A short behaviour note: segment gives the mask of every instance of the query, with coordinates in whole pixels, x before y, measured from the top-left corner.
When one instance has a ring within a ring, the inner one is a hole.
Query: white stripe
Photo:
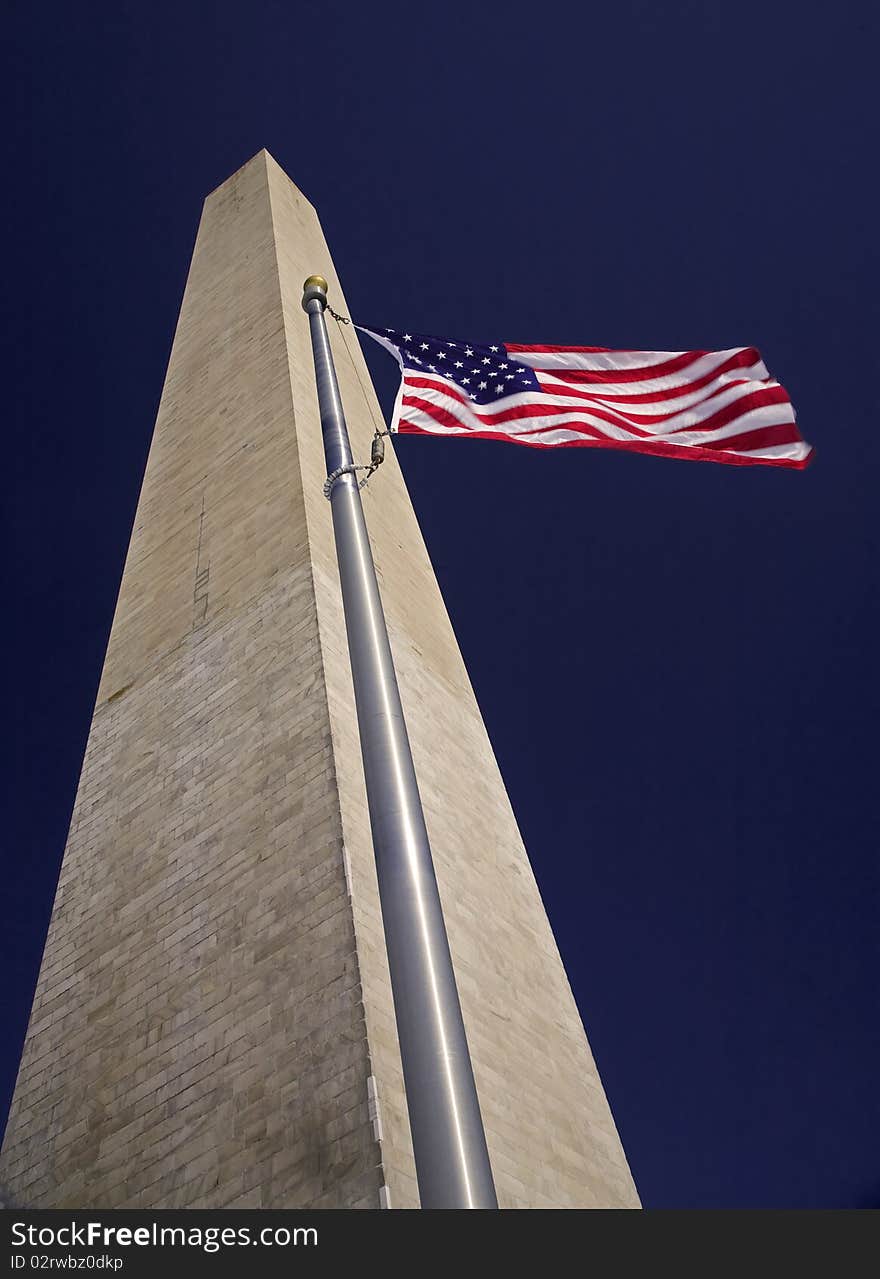
[[[729,451],[739,456],[746,456],[758,458],[783,458],[795,460],[804,460],[812,451],[812,447],[804,441],[797,441],[792,443],[745,451],[735,450]]]
[[[604,404],[618,412],[643,414],[647,417],[661,417],[665,413],[671,415],[711,399],[724,400],[730,391],[737,389],[737,381],[748,387],[747,394],[780,385],[770,377],[764,381],[756,381],[747,376],[749,370],[739,370],[743,377],[734,377],[732,373],[723,373],[696,391],[685,391],[668,399],[648,400],[635,404],[628,403],[624,396],[606,395],[604,385],[600,390],[592,386],[573,386],[541,372],[541,386],[547,389],[547,399],[553,399],[553,403],[577,404],[581,400],[592,400],[597,404]],[[559,388],[565,386],[578,394],[551,394],[551,388]],[[729,389],[719,393],[719,386],[725,386]]]
[[[405,378],[401,376],[398,387],[392,411],[392,416],[389,431],[392,434],[398,432],[400,420],[402,413],[402,400],[407,388]]]
[[[561,429],[533,435],[516,436],[518,441],[533,442],[548,444],[555,444],[564,443],[572,440],[585,439],[591,440],[596,445],[602,445],[602,440],[595,440],[591,437],[575,431]],[[631,441],[637,443],[639,441]]]
[[[686,352],[623,352],[611,351],[598,355],[585,355],[578,352],[541,354],[535,353],[512,353],[512,358],[536,370],[547,371],[558,370],[607,372],[617,370],[626,371],[649,367],[692,353]],[[685,383],[710,372],[728,360],[750,348],[734,348],[722,351],[713,351],[697,357],[684,368],[675,373],[659,376],[674,379],[673,384]],[[643,378],[634,383],[627,381],[626,386],[642,386],[661,379]],[[764,363],[759,361],[754,367],[762,369],[761,377],[768,376]]]
[[[535,368],[574,368],[595,371],[640,368],[662,363],[688,353],[684,351],[664,352],[645,352],[630,350],[611,350],[592,352],[580,352],[576,350],[563,348],[556,352],[522,351],[513,350],[509,344],[506,348],[511,358]]]
[[[599,402],[591,406],[589,402],[556,401],[532,392],[506,397],[490,406],[464,405],[450,394],[447,384],[432,379],[432,387],[406,387],[410,393],[450,412],[469,429],[497,431],[512,435],[535,431],[539,427],[584,420],[610,438],[629,439],[642,438],[631,430],[635,425],[661,439],[681,429],[680,442],[698,442],[739,433],[739,423],[748,421],[760,426],[795,421],[792,406],[787,402],[762,407],[744,412],[726,425],[697,433],[683,428],[693,428],[714,415],[716,409],[750,393],[753,387],[735,387],[706,404],[653,425],[629,422],[624,415]],[[557,406],[564,411],[494,424],[496,413],[525,405]],[[616,423],[609,423],[590,411],[596,406],[615,413]],[[481,409],[489,421],[483,421],[478,415]]]

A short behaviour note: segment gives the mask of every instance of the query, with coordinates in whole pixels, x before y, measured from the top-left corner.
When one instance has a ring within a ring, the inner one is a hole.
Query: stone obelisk
[[[417,1207],[419,1203],[385,948],[325,475],[308,326],[300,304],[302,280],[315,272],[327,278],[335,306],[346,305],[315,210],[264,150],[206,199],[118,599],[0,1167],[0,1185],[23,1207]],[[435,864],[500,1207],[638,1207],[637,1194],[400,471],[389,446],[387,460],[362,495]],[[365,459],[382,418],[356,338],[332,325],[334,357],[355,454]]]

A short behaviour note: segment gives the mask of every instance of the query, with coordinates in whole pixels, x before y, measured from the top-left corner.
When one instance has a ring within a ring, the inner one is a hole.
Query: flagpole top
[[[308,303],[313,300],[319,300],[323,310],[327,304],[328,283],[324,277],[317,275],[311,275],[304,281],[302,304],[304,310],[308,310]]]

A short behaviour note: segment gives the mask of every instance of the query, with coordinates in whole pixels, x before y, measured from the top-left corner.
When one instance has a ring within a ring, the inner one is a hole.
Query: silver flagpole
[[[422,1208],[497,1208],[497,1201],[432,859],[367,532],[324,317],[328,285],[321,276],[311,276],[305,281],[302,304],[309,317],[327,471],[331,481],[330,499],[384,927],[418,1182]]]

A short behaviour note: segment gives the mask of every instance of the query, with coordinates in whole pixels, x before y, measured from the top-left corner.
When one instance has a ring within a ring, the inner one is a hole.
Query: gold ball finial
[[[308,312],[312,302],[318,302],[322,312],[327,305],[328,284],[324,277],[317,275],[311,275],[305,281],[303,287],[302,308]]]

